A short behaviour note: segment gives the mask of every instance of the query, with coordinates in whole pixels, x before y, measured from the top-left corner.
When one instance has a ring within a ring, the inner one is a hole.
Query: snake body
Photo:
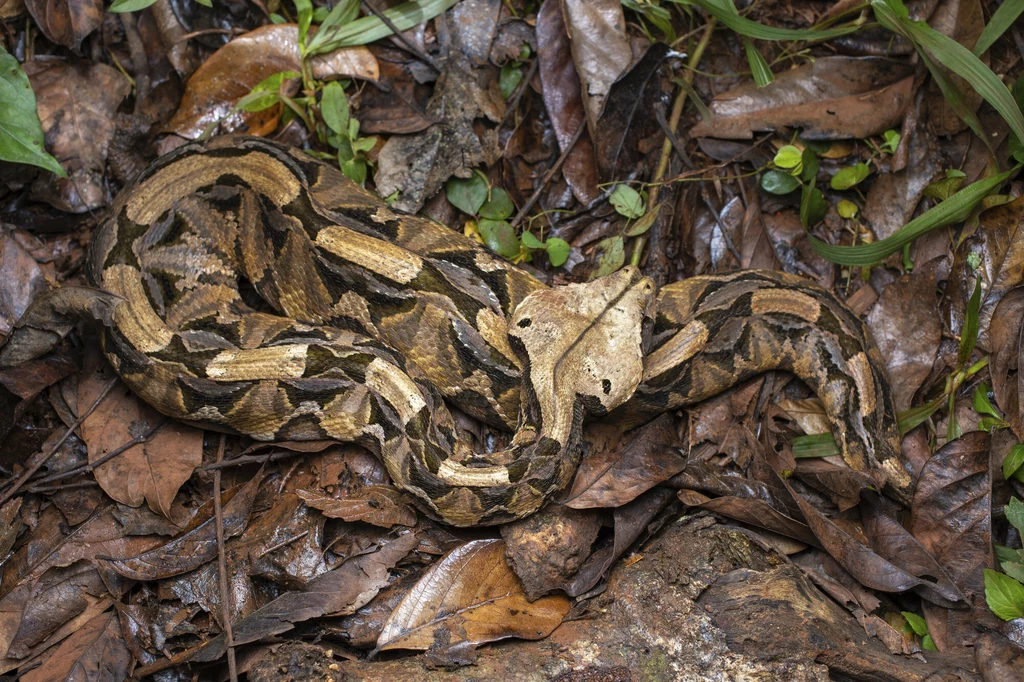
[[[892,402],[878,355],[862,323],[829,292],[790,275],[762,270],[695,278],[663,287],[655,298],[653,283],[631,268],[587,284],[551,288],[453,230],[430,220],[396,212],[335,169],[302,152],[258,138],[224,137],[185,146],[159,159],[120,194],[90,249],[89,272],[94,285],[124,298],[104,336],[104,353],[125,382],[141,397],[166,415],[263,440],[331,439],[361,443],[381,456],[395,484],[413,494],[426,511],[453,525],[495,524],[528,515],[569,482],[578,464],[583,417],[613,412],[628,425],[710,397],[757,373],[775,369],[792,371],[819,394],[846,462],[902,488],[906,476],[896,462],[899,442]],[[507,450],[488,455],[473,452],[456,427],[445,401],[484,421],[516,430]],[[652,316],[648,339],[641,333]]]

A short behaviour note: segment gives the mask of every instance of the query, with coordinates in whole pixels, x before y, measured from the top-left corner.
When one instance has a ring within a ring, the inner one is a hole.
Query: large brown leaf
[[[77,51],[83,39],[101,25],[103,16],[103,0],[26,0],[25,5],[41,31],[50,41]]]
[[[298,496],[308,505],[319,510],[328,518],[339,518],[351,522],[361,521],[384,527],[391,527],[395,525],[412,526],[416,524],[416,512],[408,503],[408,496],[392,486],[379,485],[359,488],[339,498],[308,490],[297,490]]]
[[[96,467],[94,474],[98,483],[111,498],[130,506],[138,506],[145,501],[152,510],[171,519],[171,504],[180,487],[185,483],[202,460],[203,431],[176,421],[167,420],[143,403],[125,387],[121,386],[111,391],[82,424],[83,438],[88,446],[89,462],[93,464],[113,451],[117,450],[159,427],[148,441],[136,444]],[[103,371],[90,374],[79,382],[79,405],[81,409],[92,404],[108,380],[109,368],[104,367]]]
[[[94,618],[65,640],[41,666],[30,671],[21,678],[25,682],[107,682],[119,682],[127,678],[132,660],[129,650],[123,639],[116,612],[112,610]]]
[[[1022,333],[1024,333],[1024,287],[1018,287],[1005,295],[995,309],[989,329],[989,341],[993,351],[991,370],[992,385],[997,403],[1018,439],[1024,440],[1024,401],[1020,400],[1024,392],[1024,377],[1022,355]]]
[[[632,56],[622,5],[618,0],[560,0],[576,69],[580,77],[583,102],[589,128],[593,135],[598,132],[598,122],[605,100],[613,84],[630,64]]]
[[[539,639],[545,637],[560,624],[571,605],[564,596],[548,596],[531,603],[527,601],[521,584],[506,562],[504,542],[496,539],[474,540],[459,547],[429,568],[388,619],[377,643],[377,650],[408,649],[461,650],[505,638]]]
[[[167,126],[168,130],[188,139],[197,139],[209,125],[222,119],[219,127],[222,132],[246,132],[257,135],[267,134],[276,127],[281,111],[280,105],[258,112],[240,111],[228,116],[237,101],[263,80],[282,71],[299,71],[301,64],[298,49],[298,27],[294,24],[268,24],[234,39],[216,52],[199,67],[189,80],[179,108]],[[312,59],[313,74],[318,78],[351,77],[372,80],[379,78],[379,68],[376,59],[367,47],[348,47]]]
[[[898,125],[905,108],[910,102],[913,83],[913,67],[902,62],[876,57],[827,57],[816,59],[813,63],[780,73],[772,84],[762,88],[749,83],[717,96],[711,104],[712,119],[699,122],[690,132],[695,137],[709,136],[736,139],[750,139],[756,131],[773,131],[783,127],[802,128],[804,136],[810,139],[837,139],[870,137]]]

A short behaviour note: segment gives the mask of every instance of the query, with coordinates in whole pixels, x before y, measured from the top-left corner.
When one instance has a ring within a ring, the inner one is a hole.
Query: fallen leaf
[[[282,112],[279,105],[259,112],[231,112],[237,101],[265,79],[283,71],[301,71],[301,63],[298,50],[298,27],[294,24],[268,24],[235,38],[218,50],[197,69],[188,82],[178,110],[165,129],[187,139],[197,139],[208,126],[219,121],[220,133],[241,132],[256,135],[266,135],[275,128]],[[379,77],[379,67],[373,54],[367,47],[355,46],[312,58],[311,65],[314,77],[321,79],[348,77],[375,80]]]
[[[505,542],[495,539],[473,540],[459,547],[431,566],[403,599],[386,623],[377,642],[377,650],[408,649],[446,651],[470,649],[481,644],[506,638],[539,639],[546,637],[562,620],[569,610],[570,602],[564,596],[547,596],[531,603],[527,601],[521,584],[505,560]]]
[[[216,520],[212,500],[204,505],[180,535],[167,543],[136,556],[121,558],[106,556],[100,557],[105,565],[120,575],[137,580],[156,580],[181,574],[195,569],[216,557],[218,550]],[[247,525],[252,504],[263,477],[262,472],[240,488],[228,491],[222,495],[223,537],[227,539],[240,534]]]
[[[905,169],[896,172],[878,173],[867,194],[863,215],[877,240],[889,237],[911,220],[927,186],[933,181],[940,170],[941,157],[938,142],[932,132],[918,128],[910,138],[908,163]]]
[[[408,496],[392,486],[379,485],[358,488],[341,498],[337,498],[307,490],[297,490],[298,496],[308,505],[321,511],[329,518],[340,518],[349,522],[361,521],[383,527],[392,527],[396,525],[412,526],[416,524],[417,516],[415,510],[407,504]]]
[[[613,84],[632,62],[632,52],[626,32],[626,24],[621,2],[617,0],[560,0],[575,66],[580,78],[581,92],[589,129],[594,135],[599,131],[598,123],[605,100]]]
[[[0,345],[4,341],[16,322],[28,308],[36,296],[46,291],[49,287],[42,270],[37,262],[7,229],[1,229],[0,234],[0,280],[6,283],[0,290]]]
[[[942,336],[940,317],[935,293],[936,281],[934,267],[915,268],[913,274],[905,275],[888,286],[865,320],[884,360],[897,412],[908,409],[915,394],[932,371]]]
[[[132,506],[138,506],[145,501],[153,511],[171,518],[171,505],[179,489],[202,461],[203,431],[179,422],[167,419],[143,403],[123,385],[112,390],[82,424],[83,438],[88,446],[89,462],[95,466],[94,475],[101,488],[114,500]],[[102,371],[89,374],[79,381],[79,406],[83,408],[92,404],[107,382],[109,369],[105,367]],[[137,443],[102,464],[95,464],[113,451],[118,450],[149,434],[155,427],[157,431],[145,442]]]
[[[655,420],[633,431],[612,446],[591,450],[581,463],[569,492],[561,502],[567,506],[576,509],[603,507],[618,507],[631,501],[641,494],[683,470],[688,459],[679,451],[679,442],[674,421],[670,415],[663,415]]]
[[[26,0],[25,5],[41,32],[52,42],[78,52],[80,44],[84,38],[101,25],[104,11],[102,0]]]
[[[761,499],[730,496],[711,498],[692,490],[679,490],[678,499],[688,506],[701,508],[741,522],[792,538],[810,546],[819,546],[820,543],[807,525],[780,512]]]
[[[776,131],[782,127],[801,128],[805,139],[837,139],[870,137],[898,125],[906,106],[910,103],[913,83],[913,67],[904,62],[878,57],[837,57],[821,57],[810,64],[779,73],[773,83],[760,88],[751,82],[717,96],[709,107],[713,115],[709,121],[699,121],[689,133],[694,137],[709,136],[732,139],[751,139],[755,131]]]
[[[542,85],[542,98],[560,148],[564,154],[581,124],[585,125],[585,115],[579,75],[572,58],[571,43],[567,32],[561,5],[558,0],[546,0],[537,13],[536,28],[538,71]],[[589,131],[584,131],[576,144],[568,153],[562,167],[562,173],[578,201],[586,206],[599,195],[595,150]]]
[[[132,660],[131,654],[123,639],[116,612],[111,610],[94,618],[65,640],[41,666],[29,671],[20,679],[26,682],[52,682],[58,680],[71,682],[109,680],[125,680],[128,676]]]
[[[1024,392],[1024,360],[1021,355],[1024,347],[1021,342],[1024,328],[1024,287],[1018,287],[1005,295],[994,310],[989,331],[989,344],[994,351],[991,362],[992,387],[997,403],[1018,439],[1024,440],[1024,401],[1020,400]]]
[[[72,213],[80,213],[106,205],[110,197],[104,179],[107,151],[114,134],[114,115],[121,103],[131,92],[131,84],[117,69],[102,63],[94,63],[36,59],[23,65],[37,99],[37,109],[44,133],[46,149],[67,169],[69,178],[61,178],[52,174],[42,174],[33,185],[33,195],[60,210]]]
[[[410,134],[424,130],[433,122],[425,115],[431,88],[418,82],[414,76],[414,69],[422,63],[395,48],[371,44],[369,48],[378,61],[380,72],[378,78],[360,92],[354,94],[350,100],[360,122],[360,129],[363,134],[387,133],[394,134]]]

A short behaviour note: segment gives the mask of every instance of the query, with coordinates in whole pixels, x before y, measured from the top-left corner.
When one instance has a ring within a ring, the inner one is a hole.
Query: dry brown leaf
[[[98,557],[103,560],[103,564],[122,576],[137,580],[157,580],[191,571],[216,557],[218,551],[217,524],[212,500],[201,507],[191,522],[178,537],[163,545],[132,557],[118,558],[108,556]],[[223,536],[225,540],[240,534],[247,525],[252,504],[263,477],[262,471],[241,488],[225,491],[222,495]]]
[[[26,11],[24,0],[0,0],[0,20],[5,21],[19,16]]]
[[[1020,400],[1024,392],[1024,363],[1021,356],[1024,346],[1021,342],[1024,325],[1024,287],[1018,287],[1005,295],[995,309],[989,329],[989,344],[995,351],[992,357],[991,375],[993,390],[997,403],[1018,439],[1024,440],[1024,401]]]
[[[114,115],[120,104],[131,91],[131,83],[113,67],[100,63],[75,62],[37,59],[24,65],[37,100],[37,109],[45,136],[45,146],[69,173],[68,179],[51,174],[40,176],[33,186],[33,194],[62,211],[80,213],[108,204],[109,196],[103,176],[109,146],[114,134]]]
[[[526,600],[521,583],[509,567],[505,557],[505,543],[497,538],[471,541],[457,548],[428,569],[391,615],[378,638],[377,650],[407,649],[445,651],[466,650],[484,643],[506,638],[541,639],[559,625],[571,606],[564,596],[548,596],[531,603]]]
[[[133,658],[123,639],[116,612],[111,610],[94,618],[65,640],[42,665],[26,673],[21,679],[25,682],[88,682],[104,680],[123,680],[127,678]]]
[[[762,88],[749,83],[717,96],[710,106],[712,117],[709,121],[699,121],[689,134],[695,137],[711,136],[733,139],[751,139],[755,131],[773,131],[783,127],[802,128],[805,139],[862,138],[878,134],[898,124],[905,108],[910,102],[913,83],[913,67],[905,63],[878,57],[823,57],[808,65],[780,73],[772,84]]]
[[[167,126],[167,130],[189,139],[197,139],[210,124],[220,121],[220,132],[244,132],[256,135],[266,135],[276,127],[281,111],[280,105],[258,112],[241,111],[228,116],[237,101],[263,80],[282,71],[300,71],[301,63],[298,50],[298,29],[296,24],[268,24],[234,39],[218,50],[197,69],[188,82],[178,110]],[[311,63],[314,76],[322,79],[346,77],[374,80],[379,79],[379,67],[376,59],[367,47],[359,46],[341,49],[326,55],[314,57]]]
[[[50,41],[77,51],[83,39],[101,25],[103,17],[103,0],[26,0],[25,5],[41,31]]]
[[[392,486],[379,485],[358,488],[341,498],[337,498],[308,490],[297,490],[298,496],[308,505],[319,510],[328,518],[340,518],[349,522],[360,521],[383,527],[392,527],[396,525],[415,526],[417,517],[414,509],[407,504],[408,496]]]
[[[561,0],[562,9],[569,38],[574,62],[582,85],[581,92],[589,129],[593,135],[598,132],[598,121],[611,86],[625,71],[632,61],[632,52],[626,30],[626,24],[622,5],[619,0]]]
[[[82,425],[83,438],[88,446],[89,462],[94,463],[111,452],[143,436],[157,425],[164,423],[147,442],[136,444],[96,468],[93,475],[106,493],[116,501],[136,507],[145,501],[153,511],[171,519],[171,505],[176,494],[202,460],[203,431],[163,417],[143,403],[125,387],[119,386],[112,390]],[[92,404],[106,383],[109,369],[105,367],[103,371],[90,374],[80,380],[78,402],[81,409]]]
[[[46,290],[48,286],[42,270],[37,262],[9,231],[3,228],[0,232],[0,281],[4,281],[4,286],[0,288],[0,345],[4,341],[16,322],[27,309],[36,296]]]

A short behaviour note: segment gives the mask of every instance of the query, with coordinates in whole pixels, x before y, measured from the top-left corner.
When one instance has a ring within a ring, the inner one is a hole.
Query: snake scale
[[[262,440],[332,439],[363,444],[381,457],[396,485],[413,494],[425,511],[455,526],[494,524],[524,517],[569,483],[579,462],[584,415],[612,413],[625,424],[638,424],[659,413],[703,400],[763,371],[788,369],[821,397],[846,463],[902,490],[908,482],[898,463],[899,440],[893,405],[878,354],[860,320],[827,290],[779,272],[749,271],[687,279],[659,290],[632,267],[586,284],[551,288],[462,235],[429,219],[398,213],[335,169],[300,151],[259,138],[222,137],[186,145],[159,159],[119,195],[91,247],[88,270],[93,284],[124,299],[104,333],[104,353],[121,378],[143,399],[168,416]],[[490,424],[516,430],[507,449],[492,454],[475,453],[457,428],[445,401]]]

